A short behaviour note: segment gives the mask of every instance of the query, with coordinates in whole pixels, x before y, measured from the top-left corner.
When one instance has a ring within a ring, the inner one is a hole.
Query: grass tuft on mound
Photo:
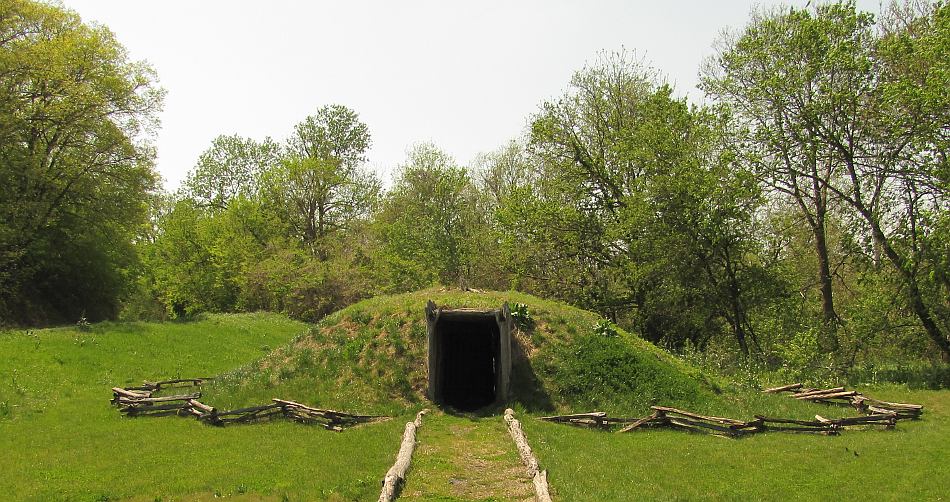
[[[217,407],[236,407],[266,401],[277,395],[319,406],[364,412],[395,414],[424,404],[427,384],[425,303],[431,299],[441,307],[496,308],[505,303],[526,305],[531,324],[513,333],[511,406],[535,413],[601,409],[616,414],[644,414],[650,405],[659,403],[686,407],[717,400],[715,384],[694,368],[636,336],[608,324],[596,314],[559,303],[516,292],[468,292],[435,288],[411,293],[371,298],[330,315],[308,332],[253,363],[220,377],[207,394]]]

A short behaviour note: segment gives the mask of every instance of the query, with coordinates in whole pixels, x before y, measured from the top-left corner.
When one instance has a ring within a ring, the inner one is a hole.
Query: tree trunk
[[[890,244],[880,227],[865,212],[864,217],[871,225],[872,232],[881,243],[882,251],[897,270],[905,285],[911,308],[918,317],[926,332],[941,352],[943,360],[950,360],[950,340],[941,330],[932,317],[925,303],[914,273],[909,270],[905,261]]]
[[[826,237],[826,230],[824,212],[824,208],[821,208],[813,226],[813,232],[815,240],[815,249],[818,260],[818,270],[822,309],[823,329],[823,338],[822,349],[827,352],[832,352],[838,349],[838,341],[836,331],[838,319],[834,306],[833,293],[833,287],[829,255]]]

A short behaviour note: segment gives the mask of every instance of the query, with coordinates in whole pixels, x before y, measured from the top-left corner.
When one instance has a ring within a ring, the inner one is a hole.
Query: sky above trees
[[[368,154],[368,164],[388,186],[394,170],[413,143],[432,141],[464,163],[520,135],[540,103],[561,94],[574,71],[597,58],[598,51],[634,50],[671,80],[678,93],[699,101],[697,70],[723,29],[743,27],[753,6],[778,4],[748,0],[643,2],[617,0],[588,2],[404,2],[370,1],[353,2],[241,1],[159,2],[117,0],[63,0],[66,7],[76,10],[84,20],[106,24],[134,58],[150,61],[168,93],[157,137],[158,167],[167,189],[174,190],[218,134],[282,138],[289,134],[288,125],[296,123],[326,103],[340,103],[358,112],[374,139]],[[858,8],[877,12],[875,1],[858,1]]]

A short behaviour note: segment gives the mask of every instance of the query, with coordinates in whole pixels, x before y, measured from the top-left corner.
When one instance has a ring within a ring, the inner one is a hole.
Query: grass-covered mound
[[[427,340],[424,310],[427,299],[442,307],[497,308],[504,303],[525,305],[532,322],[514,332],[510,404],[534,412],[603,409],[615,414],[644,412],[649,405],[659,403],[687,406],[714,400],[713,386],[699,372],[642,339],[612,326],[605,328],[603,319],[594,313],[515,292],[470,292],[431,289],[407,294],[376,297],[354,305],[330,315],[302,336],[258,361],[219,378],[207,396],[219,407],[234,407],[264,401],[277,396],[328,407],[369,412],[395,413],[425,401],[427,384]]]

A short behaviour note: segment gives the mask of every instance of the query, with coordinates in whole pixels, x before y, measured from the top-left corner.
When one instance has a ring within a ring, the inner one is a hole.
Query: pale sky
[[[85,20],[106,24],[135,59],[149,61],[156,70],[167,95],[156,142],[159,168],[167,189],[174,191],[215,136],[227,134],[284,140],[295,124],[325,104],[342,104],[355,110],[370,129],[373,141],[368,163],[388,184],[394,167],[404,160],[406,149],[416,142],[432,141],[465,165],[480,152],[491,151],[523,133],[529,117],[545,101],[562,95],[573,73],[596,59],[599,51],[634,50],[672,81],[681,96],[702,99],[696,87],[698,68],[724,27],[743,28],[754,5],[771,5],[778,2],[724,1],[409,1],[211,1],[63,0]],[[878,12],[877,0],[857,2],[860,8]]]

